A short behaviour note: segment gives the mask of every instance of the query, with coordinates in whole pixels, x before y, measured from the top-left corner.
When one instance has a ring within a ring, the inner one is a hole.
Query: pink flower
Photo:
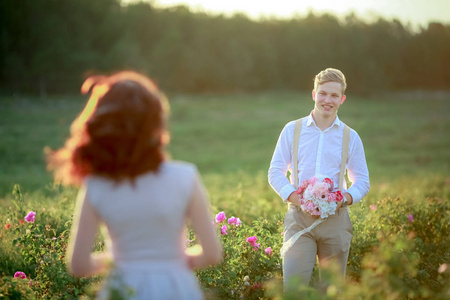
[[[446,264],[442,264],[438,269],[438,273],[443,273],[448,269],[448,265]]]
[[[317,181],[317,178],[313,176],[313,178],[312,176],[309,180],[309,184],[311,185],[315,185]]]
[[[240,226],[241,222],[242,221],[238,218],[235,218],[233,215],[232,217],[228,219],[228,224],[234,224],[236,226]]]
[[[340,190],[339,190],[335,192],[336,196],[336,200],[337,202],[341,202],[343,200],[343,196]]]
[[[377,208],[377,206],[373,204],[371,206],[370,204],[370,209],[375,211]]]
[[[223,212],[219,212],[216,216],[215,219],[217,224],[218,223],[219,223],[227,219],[226,218],[226,217],[224,212],[222,211]]]
[[[328,201],[331,202],[336,202],[336,194],[334,193],[329,193],[328,196]]]
[[[227,231],[227,225],[223,225],[221,228],[221,231],[222,235],[227,235],[226,229]]]
[[[309,201],[305,204],[305,205],[308,211],[309,209],[310,211],[314,209],[314,203]]]
[[[7,229],[9,229],[11,225],[12,224],[6,224],[5,227]]]
[[[25,218],[24,218],[26,222],[33,222],[35,221],[35,217],[36,213],[32,211],[30,211]]]
[[[253,246],[254,246],[257,240],[257,237],[256,236],[252,236],[247,238],[247,242],[251,244]]]
[[[260,244],[255,242],[257,241],[257,240],[256,236],[252,236],[247,238],[247,242],[250,243],[251,246],[253,246],[255,251],[260,247]]]
[[[26,278],[26,274],[24,272],[18,271],[14,274],[14,278],[26,279],[24,278]]]
[[[264,250],[264,251],[267,255],[271,256],[273,253],[272,249],[270,248],[272,247],[269,247]]]
[[[334,189],[334,185],[333,181],[329,178],[325,178],[324,181],[324,182],[328,184],[328,189],[330,192]]]
[[[410,214],[408,217],[410,222],[413,222],[413,215]]]

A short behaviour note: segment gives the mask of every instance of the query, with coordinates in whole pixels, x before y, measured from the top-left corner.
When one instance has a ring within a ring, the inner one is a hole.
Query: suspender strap
[[[299,186],[298,171],[298,150],[299,142],[302,126],[303,118],[296,120],[294,129],[293,142],[293,176],[294,180],[293,185],[297,190]],[[342,153],[340,173],[339,184],[339,190],[342,191],[343,187],[346,163],[347,162],[349,145],[350,135],[350,128],[345,124],[344,129],[342,147]]]
[[[340,173],[339,186],[339,190],[342,191],[343,189],[343,184],[345,179],[344,177],[345,173],[345,169],[348,156],[349,143],[350,135],[350,129],[346,124],[344,128],[342,147],[342,153],[341,166]]]
[[[294,129],[293,144],[293,176],[294,180],[293,184],[296,190],[299,186],[298,171],[298,150],[299,142],[302,126],[302,124],[303,118],[296,120]]]

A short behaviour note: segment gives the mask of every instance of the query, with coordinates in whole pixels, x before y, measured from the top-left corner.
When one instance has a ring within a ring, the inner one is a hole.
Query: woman
[[[123,293],[132,290],[132,299],[202,299],[202,294],[192,270],[218,263],[221,258],[221,247],[211,222],[212,218],[208,206],[208,199],[195,166],[186,162],[166,161],[162,149],[168,139],[165,130],[165,114],[168,109],[166,98],[159,92],[155,84],[145,76],[132,72],[122,72],[108,77],[92,77],[86,80],[82,87],[82,93],[91,92],[91,96],[85,108],[72,124],[70,137],[63,148],[48,154],[49,168],[54,170],[56,179],[64,183],[81,185],[67,256],[69,269],[75,276],[89,276],[104,273],[111,269],[111,278],[99,294],[99,298],[108,298],[111,291]],[[106,253],[91,253],[100,223],[105,223],[111,242],[111,249]],[[199,239],[202,251],[185,251],[185,227],[188,220]]]

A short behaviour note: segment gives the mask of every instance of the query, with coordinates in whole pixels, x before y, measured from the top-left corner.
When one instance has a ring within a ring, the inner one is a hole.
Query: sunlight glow
[[[276,1],[234,0],[221,1],[215,0],[156,0],[151,2],[161,7],[168,7],[176,5],[186,5],[194,10],[229,15],[239,12],[243,13],[253,18],[266,17],[289,18],[295,15],[305,16],[309,11],[313,11],[317,13],[331,13],[339,17],[341,17],[353,12],[358,16],[369,20],[369,21],[381,16],[387,19],[391,19],[395,18],[405,23],[416,26],[420,25],[425,26],[431,21],[435,21],[450,25],[450,0],[362,0],[358,1],[352,0],[343,0],[339,1],[331,0],[280,0]],[[130,2],[141,1],[142,0],[123,0],[124,3]]]

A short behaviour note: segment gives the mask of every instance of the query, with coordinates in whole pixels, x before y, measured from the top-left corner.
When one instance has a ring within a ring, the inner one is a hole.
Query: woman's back
[[[157,173],[151,172],[138,176],[134,182],[124,181],[117,184],[111,180],[99,177],[89,177],[86,182],[87,191],[87,197],[108,229],[111,240],[111,248],[118,273],[122,276],[126,284],[136,290],[138,298],[144,299],[144,294],[154,297],[163,297],[161,293],[168,292],[176,294],[177,289],[184,293],[192,291],[191,297],[195,296],[200,297],[199,289],[193,275],[186,265],[184,252],[185,246],[184,226],[186,221],[186,212],[188,203],[191,196],[196,170],[193,165],[182,162],[164,162]]]
[[[181,258],[184,252],[183,230],[187,205],[191,194],[194,177],[196,173],[195,167],[187,163],[177,162],[166,162],[161,164],[159,173],[150,172],[136,178],[134,184],[129,181],[125,181],[118,184],[113,181],[99,177],[90,177],[87,181],[87,197],[105,223],[110,235],[112,243],[112,251],[116,262],[146,261],[159,260],[171,260]]]

